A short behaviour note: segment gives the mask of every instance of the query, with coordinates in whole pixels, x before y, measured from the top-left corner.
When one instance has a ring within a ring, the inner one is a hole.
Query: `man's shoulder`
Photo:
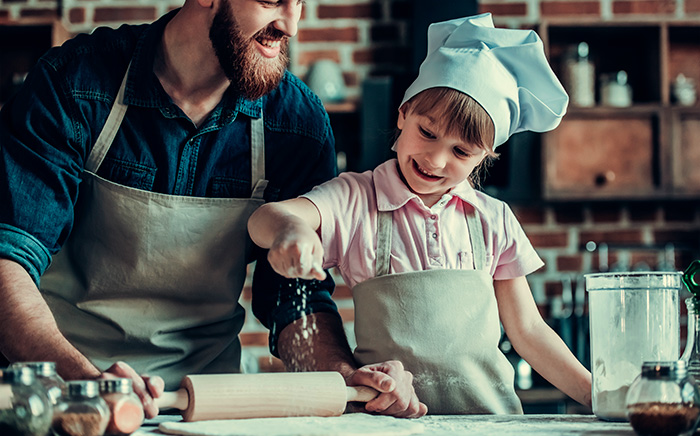
[[[146,23],[142,25],[123,25],[118,28],[99,27],[89,34],[85,33],[77,35],[60,46],[51,49],[40,59],[56,71],[66,71],[81,70],[87,73],[95,74],[108,73],[114,69],[116,63],[120,65],[131,58],[139,38],[148,26]]]
[[[319,97],[310,90],[307,85],[294,75],[288,71],[286,71],[278,87],[267,95],[264,104],[265,104],[266,116],[270,121],[275,120],[284,124],[292,122],[298,125],[305,125],[309,124],[320,125],[325,125],[327,122],[327,113]]]

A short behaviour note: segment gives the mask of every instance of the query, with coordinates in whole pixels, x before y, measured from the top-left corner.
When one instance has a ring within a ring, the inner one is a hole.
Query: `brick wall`
[[[406,72],[408,65],[408,50],[413,0],[306,0],[297,38],[293,41],[290,70],[303,78],[312,62],[321,59],[332,59],[341,65],[350,98],[359,98],[361,81],[370,74]],[[479,11],[493,13],[497,25],[505,27],[533,27],[543,19],[572,16],[608,20],[645,17],[649,18],[660,17],[673,18],[700,17],[700,0],[561,0],[555,1],[533,0],[488,0],[480,3]],[[147,22],[182,4],[182,0],[64,0],[60,3],[54,0],[0,0],[0,24],[27,20],[48,19],[56,15],[58,5],[62,3],[61,12],[63,24],[71,34],[88,31],[99,25],[116,26],[124,22],[135,23]]]
[[[700,257],[700,206],[695,202],[644,203],[606,203],[519,205],[512,207],[547,266],[528,278],[543,316],[549,315],[553,303],[562,294],[562,278],[571,278],[575,284],[582,271],[598,270],[600,242],[609,244],[610,263],[627,269],[645,264],[654,269],[667,260],[664,256],[673,246],[676,269],[684,268],[692,259]],[[383,73],[402,73],[407,71],[412,0],[307,0],[298,35],[291,47],[291,70],[302,78],[312,63],[319,59],[332,59],[340,64],[351,98],[360,98],[360,85],[367,75]],[[494,12],[496,24],[505,27],[524,28],[536,26],[542,19],[573,16],[609,20],[632,18],[700,18],[700,0],[566,0],[552,1],[530,0],[492,0],[481,2],[480,11]],[[69,33],[88,31],[98,25],[116,26],[124,22],[136,23],[150,21],[182,3],[176,0],[63,0],[62,23]],[[57,2],[50,0],[0,0],[0,24],[16,23],[21,21],[49,19],[56,14]],[[242,339],[247,351],[246,363],[250,369],[279,369],[279,363],[268,356],[266,331],[249,316]],[[351,332],[353,314],[350,293],[346,287],[340,285],[336,298],[347,327]],[[595,251],[588,251],[585,246],[590,241],[597,243]],[[250,306],[249,289],[244,294],[243,305]]]

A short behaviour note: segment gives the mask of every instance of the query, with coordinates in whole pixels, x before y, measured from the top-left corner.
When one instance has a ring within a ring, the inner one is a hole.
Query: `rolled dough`
[[[195,422],[164,422],[159,424],[159,430],[165,434],[195,436],[369,436],[398,436],[418,434],[424,432],[424,425],[414,420],[396,418],[388,416],[371,415],[363,413],[351,413],[335,417],[297,417],[218,420]]]

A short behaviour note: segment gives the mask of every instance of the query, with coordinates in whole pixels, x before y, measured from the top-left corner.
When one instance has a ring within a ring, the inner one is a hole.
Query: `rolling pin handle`
[[[154,400],[155,404],[161,409],[174,408],[183,411],[187,409],[189,404],[189,395],[186,389],[182,388],[174,392],[165,392],[159,397]]]
[[[365,386],[347,386],[347,401],[350,402],[354,401],[357,402],[367,402],[372,400],[378,396],[379,392],[372,388]]]

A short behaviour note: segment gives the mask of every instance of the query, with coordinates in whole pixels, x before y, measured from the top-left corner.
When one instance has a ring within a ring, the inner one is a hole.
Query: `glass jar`
[[[696,381],[700,381],[700,325],[699,321],[700,315],[700,301],[695,297],[690,297],[685,300],[687,311],[687,338],[685,348],[681,359],[687,363],[687,371]]]
[[[106,430],[106,434],[112,436],[119,436],[128,435],[139,429],[144,419],[144,411],[140,400],[137,395],[133,392],[132,380],[127,378],[118,378],[116,379],[105,379],[99,381],[100,395],[107,404],[110,410],[110,419]]]
[[[16,362],[11,364],[9,368],[18,368],[25,367],[31,369],[34,373],[39,383],[44,387],[53,406],[57,404],[65,386],[65,382],[56,371],[56,366],[55,362]]]
[[[59,436],[102,436],[106,429],[110,416],[109,408],[106,403],[99,395],[99,389],[98,382],[93,380],[71,381],[66,383],[66,391],[57,405],[57,412],[55,416],[53,429]]]
[[[613,73],[601,75],[600,82],[601,102],[603,106],[618,107],[628,107],[632,105],[632,89],[628,82],[628,78],[627,73],[623,70]]]
[[[700,393],[694,379],[687,374],[686,362],[682,360],[667,362],[645,362],[642,366],[641,373],[630,386],[626,399],[626,408],[630,423],[636,432],[641,435],[660,436],[691,435],[694,431],[700,417]]]
[[[51,428],[53,410],[47,394],[43,388],[36,380],[34,372],[27,368],[7,368],[2,371],[2,378],[0,382],[0,435],[23,436],[45,436]]]
[[[678,361],[680,346],[679,294],[681,283],[681,272],[616,272],[585,275],[589,301],[590,333],[593,413],[600,419],[612,421],[626,421],[625,399],[629,386],[639,374],[644,361]]]
[[[685,348],[681,359],[687,363],[688,373],[700,384],[700,261],[696,260],[691,263],[682,276],[682,280],[687,289],[693,296],[685,300],[687,311],[687,336]]]
[[[695,105],[697,98],[697,94],[695,82],[692,78],[688,77],[681,73],[676,76],[672,86],[673,96],[676,103],[682,106],[691,106]]]
[[[591,107],[595,105],[595,70],[594,65],[589,56],[589,45],[585,42],[581,42],[575,46],[570,47],[567,51],[564,61],[564,85],[570,97],[571,104],[575,106],[586,107]]]

